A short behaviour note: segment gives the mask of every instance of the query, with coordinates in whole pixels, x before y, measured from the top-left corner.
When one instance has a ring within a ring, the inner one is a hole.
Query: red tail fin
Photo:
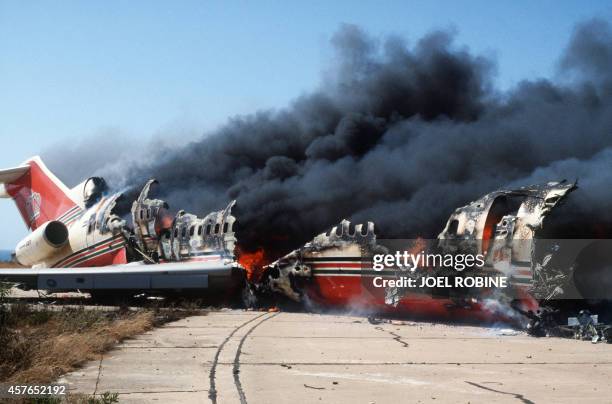
[[[78,207],[77,203],[70,195],[70,190],[47,168],[39,157],[33,157],[24,163],[21,167],[0,171],[0,182],[4,183],[6,193],[14,200],[27,227],[33,230],[45,222],[57,219]]]

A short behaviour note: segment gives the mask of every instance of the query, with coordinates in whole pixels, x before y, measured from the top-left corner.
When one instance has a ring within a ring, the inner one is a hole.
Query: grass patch
[[[127,309],[115,311],[89,310],[84,308],[67,308],[56,310],[23,304],[5,305],[1,300],[5,293],[0,291],[0,360],[0,383],[49,383],[55,381],[59,376],[76,368],[90,360],[99,359],[100,355],[125,339],[142,333],[156,326],[197,313],[195,309],[174,309],[146,308],[133,311]]]
[[[75,394],[67,394],[66,396],[56,397],[21,398],[9,399],[5,403],[18,404],[114,404],[119,402],[119,393],[114,393],[106,392],[102,394],[94,396],[93,395]]]

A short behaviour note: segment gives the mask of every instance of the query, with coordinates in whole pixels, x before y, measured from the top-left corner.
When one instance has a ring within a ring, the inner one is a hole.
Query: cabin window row
[[[147,219],[149,219],[153,217],[153,213],[150,207],[146,209],[141,209],[139,213],[140,219],[142,220],[146,218]]]
[[[196,232],[197,227],[197,235],[202,237],[203,231],[205,235],[215,234],[219,234],[221,228],[219,223],[214,225],[214,230],[212,224],[208,224],[205,228],[201,225],[197,226],[193,225],[189,228],[189,232],[190,238],[194,236]],[[187,233],[187,227],[183,227],[181,230],[181,237],[186,237]],[[228,230],[228,223],[224,223],[222,233],[226,233]],[[179,229],[175,227],[174,234],[174,238],[177,238],[179,234]]]

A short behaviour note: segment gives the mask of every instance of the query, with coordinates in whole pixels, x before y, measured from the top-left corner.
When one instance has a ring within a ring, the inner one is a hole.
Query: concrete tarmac
[[[222,310],[205,315],[186,318],[126,341],[101,358],[62,378],[59,382],[68,383],[71,391],[89,394],[118,392],[120,403],[357,403],[571,403],[610,402],[612,398],[612,345],[552,338],[537,339],[515,331],[473,327],[395,321],[372,324],[364,317],[279,312],[274,313],[232,310]]]

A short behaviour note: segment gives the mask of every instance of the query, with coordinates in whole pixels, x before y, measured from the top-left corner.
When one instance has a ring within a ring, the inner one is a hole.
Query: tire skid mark
[[[238,347],[236,353],[233,366],[233,370],[234,382],[238,392],[240,399],[241,404],[247,404],[246,396],[242,387],[240,379],[240,357],[244,343],[250,334],[260,325],[266,321],[280,314],[277,312],[268,317],[264,318],[259,322],[251,327],[248,331],[241,339]]]
[[[216,404],[217,402],[216,379],[215,381],[216,374],[216,370],[221,352],[227,343],[235,334],[239,330],[250,323],[264,316],[269,313],[261,313],[263,314],[254,317],[244,322],[233,329],[231,333],[227,336],[219,346],[215,354],[213,361],[212,366],[209,373],[209,383],[210,387],[208,396],[212,403]]]

